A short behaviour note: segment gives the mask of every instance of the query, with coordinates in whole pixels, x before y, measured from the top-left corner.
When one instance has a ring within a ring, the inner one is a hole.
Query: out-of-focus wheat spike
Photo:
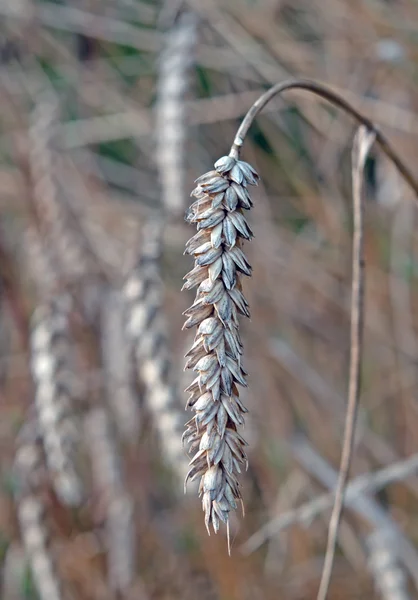
[[[14,463],[14,474],[16,486],[15,498],[17,507],[17,515],[24,547],[30,565],[35,586],[38,592],[40,600],[60,600],[64,597],[62,591],[62,586],[56,571],[54,561],[49,548],[49,534],[45,521],[45,508],[38,490],[42,477],[43,459],[38,437],[33,430],[26,427],[26,431],[21,433]]]
[[[185,96],[188,86],[189,72],[193,59],[193,50],[196,42],[197,26],[197,18],[192,12],[184,12],[179,17],[166,38],[166,45],[161,54],[157,92],[156,117],[157,139],[157,150],[156,155],[159,168],[162,196],[162,201],[167,210],[174,215],[182,214],[185,207],[184,178],[184,142],[186,129],[185,124]]]
[[[133,501],[125,489],[119,455],[112,434],[109,416],[104,408],[94,408],[85,420],[85,431],[87,443],[89,447],[92,464],[92,470],[95,486],[103,498],[106,514],[106,526],[109,584],[113,590],[124,592],[131,586],[135,575],[135,552],[134,510]]]
[[[140,422],[139,404],[132,383],[133,376],[130,349],[124,325],[124,305],[123,298],[120,292],[110,289],[105,295],[102,302],[101,327],[102,336],[101,342],[107,399],[113,414],[119,434],[124,438],[134,441],[138,437]]]
[[[45,452],[47,465],[51,473],[55,491],[62,502],[68,505],[79,505],[83,499],[82,483],[75,467],[75,454],[78,437],[77,422],[74,412],[74,402],[76,395],[76,381],[73,369],[70,335],[68,322],[69,298],[60,296],[37,308],[32,318],[31,345],[31,370],[35,388],[35,404],[39,426]]]
[[[393,552],[393,545],[396,542],[388,536],[387,532],[381,530],[377,530],[367,538],[367,544],[369,552],[369,567],[374,579],[376,586],[384,600],[409,600],[410,596],[407,589],[408,588],[407,577],[400,565],[396,553]]]
[[[76,231],[65,207],[59,200],[57,187],[54,175],[55,159],[53,148],[54,129],[57,121],[58,108],[55,96],[49,93],[45,93],[40,98],[32,113],[32,121],[29,133],[29,158],[33,189],[32,196],[43,234],[50,245],[54,260],[58,266],[63,272],[66,278],[77,279],[91,272],[94,268],[84,244],[80,233]]]
[[[123,289],[126,306],[126,328],[128,337],[133,345],[138,375],[145,388],[145,401],[159,435],[164,457],[174,470],[182,479],[187,471],[187,459],[181,441],[181,433],[184,419],[181,415],[179,400],[175,388],[170,381],[170,361],[166,336],[167,326],[164,318],[162,305],[164,292],[159,271],[159,263],[161,248],[162,223],[152,222],[145,226],[145,237],[141,254],[137,263],[128,276]]]

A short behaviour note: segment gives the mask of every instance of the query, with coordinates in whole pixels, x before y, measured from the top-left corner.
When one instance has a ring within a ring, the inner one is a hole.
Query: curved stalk
[[[359,123],[375,134],[375,142],[381,149],[388,158],[396,167],[404,179],[414,191],[417,196],[416,200],[418,203],[418,181],[399,156],[386,137],[380,131],[374,123],[351,105],[348,101],[328,87],[313,80],[296,79],[279,83],[273,86],[254,103],[245,116],[238,130],[231,148],[230,153],[230,157],[238,158],[240,150],[244,142],[246,136],[255,118],[266,105],[276,96],[293,89],[298,89],[307,91],[326,100],[335,106],[341,109]]]

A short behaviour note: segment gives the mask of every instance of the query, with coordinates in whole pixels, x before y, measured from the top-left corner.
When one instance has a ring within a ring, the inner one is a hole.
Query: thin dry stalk
[[[364,282],[363,211],[362,190],[364,165],[375,138],[375,134],[363,126],[358,130],[353,147],[353,155],[352,174],[354,227],[352,261],[352,289],[351,312],[350,355],[350,364],[348,398],[345,427],[341,460],[334,505],[330,520],[327,547],[324,564],[318,595],[318,600],[325,600],[328,592],[332,571],[339,526],[343,509],[345,489],[349,474],[354,443],[357,410],[359,402],[364,310]]]
[[[164,292],[160,276],[160,263],[163,223],[153,220],[145,225],[144,241],[139,260],[128,276],[123,289],[123,293],[126,304],[126,328],[128,339],[132,343],[138,379],[144,385],[145,401],[159,435],[164,457],[182,481],[187,471],[187,459],[181,443],[181,431],[184,423],[179,410],[179,402],[177,392],[170,380],[171,364],[167,339],[167,327],[163,313],[163,304]]]
[[[247,113],[242,122],[238,130],[233,144],[231,150],[231,155],[238,156],[240,150],[243,144],[248,131],[256,117],[265,106],[276,96],[280,95],[286,91],[298,89],[307,91],[324,99],[342,110],[353,118],[357,123],[366,127],[368,131],[374,132],[376,142],[387,157],[396,167],[404,179],[416,194],[415,201],[418,202],[418,181],[410,170],[399,156],[385,136],[377,128],[371,120],[366,117],[341,96],[329,88],[322,84],[312,80],[291,80],[279,83],[273,86],[256,101]]]
[[[133,583],[135,576],[135,559],[136,555],[135,532],[133,516],[134,508],[132,499],[125,487],[123,479],[120,456],[111,429],[111,424],[109,416],[104,408],[94,408],[85,420],[85,437],[90,451],[94,484],[101,497],[105,512],[108,576],[110,589],[125,593]]]
[[[185,119],[185,97],[189,83],[189,71],[193,62],[193,52],[196,41],[197,25],[197,18],[192,12],[183,12],[167,35],[165,48],[161,54],[157,92],[156,116],[157,144],[156,153],[161,185],[162,201],[168,212],[173,215],[181,214],[185,207],[184,177],[185,173],[184,160],[184,143],[186,134]]]
[[[221,521],[227,524],[229,533],[229,512],[235,509],[241,500],[241,492],[237,477],[242,465],[247,466],[247,457],[244,448],[246,443],[236,429],[244,423],[243,414],[247,412],[239,398],[238,385],[246,386],[246,373],[242,366],[242,346],[239,330],[238,314],[249,316],[248,304],[242,292],[242,275],[251,276],[251,268],[241,248],[243,240],[251,240],[252,233],[243,214],[244,209],[250,209],[252,204],[247,187],[257,183],[258,176],[250,165],[231,156],[224,156],[215,163],[215,169],[196,179],[197,186],[192,194],[196,199],[190,208],[187,218],[188,222],[195,223],[198,231],[187,243],[185,252],[195,257],[195,267],[185,277],[184,289],[189,289],[198,286],[196,298],[192,306],[184,313],[187,317],[184,328],[198,327],[193,346],[187,354],[186,367],[197,372],[197,377],[186,390],[191,394],[186,405],[197,413],[187,424],[184,439],[194,454],[185,482],[201,477],[199,490],[205,515],[205,523],[209,534],[211,523],[216,533]]]
[[[77,420],[73,410],[76,396],[76,380],[73,368],[71,343],[68,322],[69,298],[59,297],[37,309],[32,318],[32,329],[30,342],[32,375],[35,386],[35,405],[41,435],[45,451],[47,466],[51,473],[54,488],[62,503],[72,506],[81,504],[83,496],[83,487],[75,463],[76,446],[78,441]]]
[[[123,298],[120,292],[110,289],[105,294],[102,304],[101,319],[101,342],[107,401],[115,420],[119,435],[123,438],[132,442],[136,440],[139,434],[140,420],[139,400],[136,396],[132,383],[133,375],[132,371],[130,350],[124,324],[124,305]]]

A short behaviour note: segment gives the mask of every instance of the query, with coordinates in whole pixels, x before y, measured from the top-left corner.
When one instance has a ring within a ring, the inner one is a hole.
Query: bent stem
[[[236,158],[238,157],[246,136],[255,118],[260,112],[274,97],[282,94],[283,92],[294,89],[298,89],[307,91],[326,100],[333,105],[341,109],[347,114],[351,116],[359,125],[363,125],[370,131],[374,132],[375,136],[375,143],[379,145],[381,149],[387,157],[396,167],[404,179],[414,191],[417,197],[416,201],[418,204],[418,181],[397,153],[385,136],[379,131],[378,126],[351,105],[351,104],[338,94],[331,89],[324,85],[315,81],[309,80],[290,80],[276,84],[271,88],[256,101],[247,113],[242,122],[238,130],[230,151],[230,156]]]
[[[363,227],[363,209],[361,196],[363,172],[366,159],[373,143],[377,143],[388,158],[397,168],[404,179],[414,191],[418,203],[418,182],[388,141],[373,122],[358,111],[339,95],[324,85],[311,80],[292,80],[277,84],[260,97],[250,109],[240,125],[230,151],[230,157],[237,159],[246,136],[255,118],[273,97],[291,89],[301,89],[321,97],[351,116],[361,126],[356,137],[353,153],[352,181],[353,187],[353,212],[354,220],[351,312],[349,386],[343,445],[339,475],[332,514],[330,521],[325,560],[317,600],[326,600],[332,572],[337,537],[344,501],[344,496],[352,457],[357,411],[359,399],[364,306],[363,294],[364,286]]]

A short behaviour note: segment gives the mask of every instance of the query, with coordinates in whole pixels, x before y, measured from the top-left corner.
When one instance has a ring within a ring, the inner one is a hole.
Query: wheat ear
[[[33,185],[32,198],[37,219],[48,243],[57,268],[63,271],[64,275],[70,279],[77,279],[91,272],[95,266],[92,261],[81,232],[77,232],[67,209],[59,198],[59,192],[55,177],[56,156],[54,152],[53,143],[55,128],[58,118],[58,107],[55,97],[51,94],[46,93],[40,96],[31,116],[31,125],[29,131],[29,154],[30,172]]]
[[[215,162],[215,169],[196,179],[197,186],[191,194],[197,199],[191,206],[186,220],[197,225],[197,232],[187,243],[185,252],[195,257],[195,266],[185,277],[184,289],[189,289],[198,286],[195,303],[184,313],[187,317],[184,328],[198,327],[193,346],[187,354],[186,366],[198,374],[187,390],[191,393],[187,405],[197,413],[188,423],[184,438],[194,455],[186,481],[202,476],[199,487],[208,533],[212,524],[214,531],[218,532],[220,521],[228,523],[230,511],[236,508],[241,496],[237,475],[242,465],[248,465],[244,448],[246,443],[236,429],[244,423],[243,414],[247,411],[239,399],[238,385],[246,386],[246,373],[241,365],[242,347],[239,331],[238,314],[249,316],[248,304],[241,290],[241,276],[251,276],[251,268],[241,248],[242,240],[251,240],[252,233],[243,214],[243,209],[249,210],[252,205],[247,186],[256,184],[259,176],[250,165],[231,156],[226,156]]]
[[[47,466],[51,473],[54,488],[61,501],[68,505],[79,505],[82,501],[82,484],[75,467],[75,453],[77,438],[77,427],[73,404],[75,397],[75,379],[71,357],[71,345],[69,337],[67,298],[61,297],[39,307],[35,312],[32,319],[31,344],[31,368],[35,389],[35,404],[40,431],[45,451]]]
[[[170,379],[171,364],[166,334],[167,328],[163,312],[164,289],[160,276],[160,258],[162,246],[163,223],[153,220],[145,225],[144,241],[139,259],[126,280],[123,291],[127,306],[126,330],[132,344],[138,376],[145,389],[145,402],[150,413],[159,436],[164,457],[182,481],[188,469],[188,461],[181,442],[181,433],[183,426],[183,421],[180,415],[178,393]]]
[[[184,211],[184,141],[186,133],[185,120],[185,96],[188,86],[188,75],[193,59],[193,49],[196,41],[197,19],[192,12],[183,12],[168,34],[165,48],[160,56],[160,70],[157,91],[156,118],[156,134],[157,150],[156,154],[159,170],[163,205],[171,214],[177,214]]]

